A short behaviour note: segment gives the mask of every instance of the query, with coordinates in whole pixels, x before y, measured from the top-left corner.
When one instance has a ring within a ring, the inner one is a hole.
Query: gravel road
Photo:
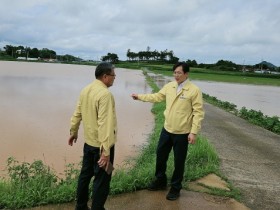
[[[206,113],[201,132],[213,145],[216,149],[221,161],[221,169],[224,174],[234,185],[240,189],[243,194],[243,199],[242,201],[245,205],[253,210],[280,210],[280,136],[259,127],[251,124],[246,121],[212,105],[205,103],[205,109]]]

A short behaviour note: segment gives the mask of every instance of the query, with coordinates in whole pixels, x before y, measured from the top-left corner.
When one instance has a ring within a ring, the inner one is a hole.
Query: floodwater
[[[61,174],[65,168],[65,164],[70,163],[77,163],[81,160],[83,143],[84,143],[82,125],[77,143],[72,146],[68,146],[70,122],[71,115],[74,111],[79,94],[82,88],[94,80],[95,67],[82,65],[53,64],[47,63],[12,62],[0,61],[0,131],[1,135],[0,158],[0,175],[5,177],[4,167],[5,169],[7,157],[14,156],[19,162],[23,161],[32,162],[39,159],[43,161],[58,173]],[[145,78],[141,71],[121,69],[115,69],[116,76],[115,83],[110,89],[115,97],[118,126],[118,133],[116,146],[115,165],[120,166],[136,154],[139,149],[147,140],[149,134],[153,128],[154,119],[151,110],[152,104],[135,101],[130,97],[131,93],[149,93],[152,91],[146,83]]]
[[[67,142],[69,135],[70,118],[74,110],[81,89],[93,80],[95,67],[91,66],[42,63],[14,62],[0,61],[0,130],[1,136],[0,159],[0,176],[4,175],[3,169],[5,168],[7,158],[13,156],[18,160],[30,162],[40,159],[56,171],[62,173],[67,163],[77,163],[81,160],[83,143],[83,131],[81,126],[78,142],[72,147],[68,146]],[[141,71],[122,69],[115,69],[117,76],[114,84],[110,89],[115,97],[118,122],[118,141],[116,145],[116,151],[115,164],[121,166],[139,151],[140,146],[146,143],[149,134],[152,130],[154,121],[151,111],[152,104],[131,100],[130,93],[150,93],[151,89],[146,83]],[[280,116],[280,87],[249,85],[201,81],[193,81],[202,91],[223,101],[228,101],[235,104],[240,108],[244,106],[249,109],[259,110],[268,115]],[[163,77],[152,75],[160,87],[174,79],[169,77]]]
[[[202,92],[211,95],[209,96],[214,96],[223,101],[227,101],[236,105],[238,109],[245,107],[248,109],[252,109],[258,111],[260,111],[266,115],[271,116],[280,116],[280,87],[272,86],[256,85],[236,84],[219,82],[192,81],[201,88]]]
[[[258,111],[260,111],[266,115],[271,116],[276,116],[280,117],[280,87],[272,86],[257,85],[253,85],[230,83],[192,80],[193,83],[200,87],[201,91],[206,94],[213,96],[222,101],[227,101],[236,105],[238,109],[245,107],[248,109],[252,109]],[[170,77],[166,77],[162,76],[160,77],[153,74],[149,74],[155,78],[157,85],[161,87],[168,82],[174,79]],[[190,80],[191,78],[191,72],[190,74]]]

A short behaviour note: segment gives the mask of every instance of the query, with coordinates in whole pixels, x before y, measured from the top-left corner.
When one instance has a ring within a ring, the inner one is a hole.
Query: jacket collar
[[[189,79],[188,78],[185,82],[184,80],[185,83],[182,89],[184,89],[188,90],[190,86],[190,84],[191,84]],[[178,83],[175,81],[174,80],[173,87],[176,88],[178,87]]]
[[[105,88],[108,88],[103,82],[97,79],[93,81],[93,84],[97,84]]]
[[[185,84],[182,89],[188,90],[190,87],[191,82],[189,81],[191,80],[187,79]]]

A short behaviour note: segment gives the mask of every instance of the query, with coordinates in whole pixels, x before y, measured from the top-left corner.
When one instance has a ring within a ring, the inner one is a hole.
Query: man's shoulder
[[[185,86],[187,86],[191,88],[200,90],[200,88],[195,84],[191,81],[188,81]]]
[[[93,82],[89,84],[82,88],[81,93],[82,94],[87,92],[91,89],[92,89],[94,85],[93,86]]]
[[[110,92],[107,87],[106,89],[103,85],[96,81],[93,81],[93,82],[87,85],[82,89],[81,94],[86,94],[90,92],[93,92],[99,95],[102,94],[100,95],[105,94],[110,94]]]
[[[175,81],[170,81],[172,82],[168,82],[168,83],[164,85],[167,87],[173,87],[177,86],[177,82]]]

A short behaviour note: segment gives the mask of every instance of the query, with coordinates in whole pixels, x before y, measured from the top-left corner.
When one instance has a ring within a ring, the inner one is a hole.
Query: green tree
[[[52,50],[50,50],[47,48],[42,48],[44,49],[40,50],[39,51],[40,58],[47,59],[55,59],[56,57],[56,52]]]
[[[119,61],[118,55],[114,53],[109,53],[105,56],[102,56],[101,59],[103,61],[111,62],[112,63],[118,63]]]
[[[132,59],[132,53],[129,48],[127,51],[127,55],[126,53],[128,60],[130,60]]]
[[[59,61],[66,62],[81,61],[81,59],[76,57],[72,55],[67,54],[65,55],[58,55],[57,58]]]
[[[238,65],[230,61],[224,60],[220,60],[214,65],[219,68],[217,69],[219,70],[234,71],[238,70]]]
[[[36,48],[32,48],[29,52],[29,57],[34,58],[38,58],[40,55],[40,53],[38,49]]]
[[[189,59],[185,62],[191,67],[197,67],[198,65],[196,61],[197,60],[191,60]]]
[[[171,49],[171,51],[166,50],[159,52],[157,50],[151,51],[149,46],[148,46],[146,51],[139,51],[138,53],[132,52],[128,48],[127,55],[126,53],[128,60],[137,60],[135,59],[142,61],[148,61],[152,60],[157,61],[161,61],[167,63],[175,63],[179,61],[179,58],[175,56],[174,57],[174,53]]]
[[[17,48],[11,45],[6,45],[4,48],[8,56],[9,55],[13,57],[15,57],[15,55]]]

